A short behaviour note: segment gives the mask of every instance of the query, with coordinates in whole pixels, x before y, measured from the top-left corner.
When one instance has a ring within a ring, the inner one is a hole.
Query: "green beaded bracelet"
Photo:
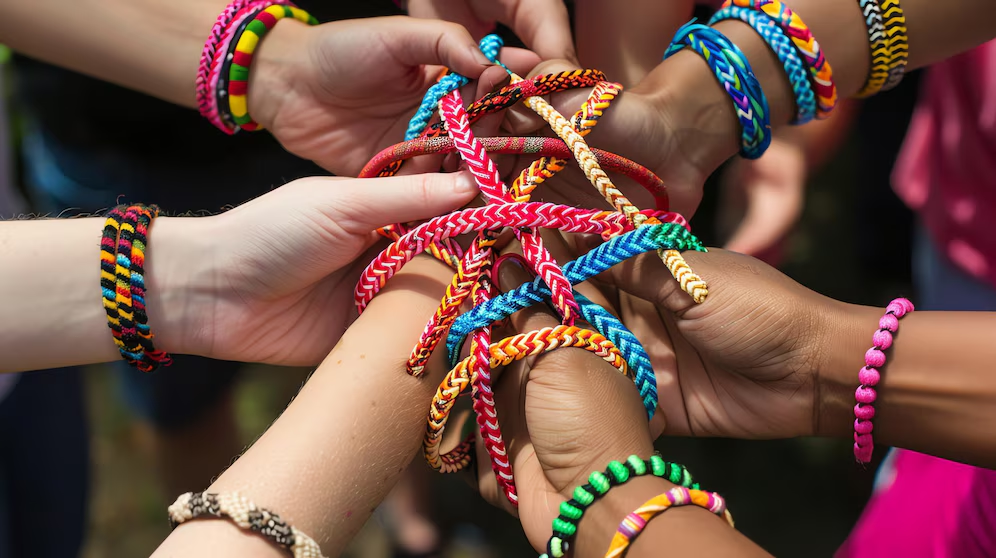
[[[587,484],[576,487],[572,494],[572,498],[560,504],[559,516],[553,520],[552,527],[553,533],[547,544],[546,552],[539,558],[564,558],[569,548],[571,539],[576,533],[578,524],[587,508],[604,495],[614,486],[625,483],[632,478],[649,474],[669,481],[683,487],[698,490],[699,486],[684,466],[666,461],[656,454],[646,461],[635,455],[628,457],[625,462],[611,461],[604,472],[598,471],[591,473]]]

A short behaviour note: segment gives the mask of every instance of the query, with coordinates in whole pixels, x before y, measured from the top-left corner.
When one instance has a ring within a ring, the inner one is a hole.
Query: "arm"
[[[575,8],[575,27],[578,31],[576,40],[579,59],[583,67],[596,68],[605,72],[609,79],[620,82],[627,87],[639,83],[658,63],[675,31],[691,17],[694,4],[693,0],[577,0]]]
[[[876,390],[874,429],[875,441],[882,445],[899,447],[996,470],[996,442],[992,434],[992,425],[996,423],[996,378],[991,365],[996,361],[996,348],[992,341],[996,328],[996,312],[931,312],[917,311],[903,317]],[[854,390],[857,386],[857,372],[864,364],[863,355],[870,345],[870,337],[883,310],[869,307],[846,306],[837,317],[836,324],[827,324],[822,338],[829,342],[819,369],[819,420],[815,430],[819,435],[849,438],[853,430]]]
[[[388,492],[416,453],[433,393],[442,377],[442,361],[436,360],[421,380],[405,375],[405,364],[412,345],[435,308],[452,272],[429,258],[417,258],[392,279],[332,351],[285,412],[249,450],[209,488],[215,492],[239,491],[260,505],[276,512],[291,524],[314,538],[328,556],[338,556]],[[285,554],[259,537],[240,530],[228,521],[207,520],[185,523],[173,532],[153,556],[246,556],[279,558]]]
[[[359,259],[377,239],[372,230],[387,223],[410,221],[437,215],[464,204],[476,194],[476,187],[464,173],[422,175],[355,181],[330,178],[300,179],[225,213],[213,217],[189,218],[158,217],[150,226],[144,267],[149,323],[158,350],[230,360],[312,366],[326,356],[353,317],[353,286],[364,262]],[[111,361],[120,358],[109,330],[100,292],[100,245],[104,218],[0,222],[0,361],[0,373]],[[323,254],[302,264],[300,254]]]

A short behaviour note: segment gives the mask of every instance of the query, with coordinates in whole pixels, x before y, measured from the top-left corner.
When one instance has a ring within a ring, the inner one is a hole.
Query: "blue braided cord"
[[[455,73],[449,73],[428,89],[417,111],[410,121],[405,136],[406,141],[416,139],[428,125],[435,112],[442,97],[469,83],[469,78]],[[484,37],[479,44],[480,50],[491,62],[497,62],[497,57],[504,41],[497,35],[492,34]]]
[[[653,250],[668,249],[705,251],[700,241],[683,227],[676,224],[667,223],[656,225],[647,225],[625,234],[613,238],[575,260],[563,266],[564,275],[572,285],[583,282],[634,256]],[[451,326],[447,340],[447,350],[450,361],[454,367],[459,358],[459,352],[465,337],[474,330],[504,319],[515,312],[544,301],[551,296],[549,289],[539,277],[533,280],[475,307],[470,311],[458,317]]]
[[[634,380],[648,415],[648,420],[652,419],[658,405],[658,392],[655,374],[648,355],[636,336],[629,331],[621,321],[605,309],[575,291],[574,296],[579,305],[581,317],[618,348],[634,373]]]
[[[733,100],[737,114],[742,126],[742,139],[741,156],[750,159],[760,158],[771,142],[769,105],[746,57],[740,49],[721,33],[712,28],[691,21],[679,29],[665,54],[665,59],[682,50],[687,46],[702,56],[713,71],[717,79]]]
[[[791,40],[783,29],[764,13],[732,5],[717,11],[710,20],[708,25],[714,25],[723,20],[738,19],[750,25],[766,42],[782,63],[795,95],[797,113],[793,124],[800,125],[811,121],[816,115],[816,99],[809,77],[809,72]]]

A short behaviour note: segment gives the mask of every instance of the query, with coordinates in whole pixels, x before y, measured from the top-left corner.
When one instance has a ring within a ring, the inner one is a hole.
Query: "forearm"
[[[417,452],[431,399],[441,377],[441,362],[436,362],[424,379],[414,379],[403,372],[409,349],[423,327],[422,319],[399,320],[400,308],[406,316],[430,316],[446,283],[418,274],[401,273],[393,278],[385,292],[381,293],[348,331],[285,412],[249,450],[209,488],[213,492],[239,491],[258,505],[277,512],[292,525],[316,539],[326,555],[338,556],[392,487]],[[158,550],[155,556],[283,556],[261,538],[243,532],[223,521],[193,521],[174,531]],[[435,261],[415,260],[404,271],[439,270]]]
[[[693,160],[712,170],[738,151],[741,131],[731,100],[699,55],[686,49],[661,64],[632,90],[652,97],[663,112],[674,117],[681,132],[689,129],[686,149]],[[924,66],[984,43],[996,36],[996,4],[987,0],[958,0],[950,2],[936,2],[932,0],[902,0],[909,38],[909,70]],[[870,58],[866,27],[856,0],[784,0],[810,28],[832,68],[839,97],[843,99],[855,95],[863,85],[869,70]],[[715,26],[743,51],[761,85],[769,104],[771,125],[780,126],[788,123],[795,114],[794,97],[789,82],[777,57],[755,31],[743,22],[729,20]],[[681,114],[674,114],[676,106]]]
[[[122,0],[32,0],[3,2],[0,6],[0,36],[5,44],[25,54],[185,106],[195,107],[195,80],[201,51],[213,23],[228,0],[144,0],[137,2]]]
[[[631,545],[626,556],[639,557],[660,556],[662,548],[667,548],[669,553],[691,556],[769,556],[743,535],[731,527],[721,518],[702,508],[689,505],[667,510],[648,523],[643,532]],[[578,533],[574,553],[577,558],[594,558],[604,556],[613,535],[624,517],[650,499],[675,487],[671,482],[655,477],[641,477],[614,488],[602,499],[591,506],[578,525]]]
[[[691,17],[694,1],[690,0],[577,0],[575,7],[575,38],[579,59],[583,67],[602,69],[611,80],[630,86],[637,83],[656,67],[676,30]]]
[[[992,434],[992,425],[996,424],[996,376],[991,363],[996,362],[996,346],[992,341],[996,325],[996,313],[976,312],[929,312],[917,311],[902,318],[876,390],[874,436],[879,445],[900,447],[989,468],[996,468],[996,439]],[[864,354],[883,311],[875,308],[848,306],[838,321],[835,334],[828,341],[828,353],[819,375],[821,404],[819,434],[849,438],[853,431],[855,391],[858,385],[857,372],[864,364]]]
[[[5,262],[0,275],[0,305],[3,311],[0,327],[0,372],[14,372],[112,361],[121,358],[114,344],[101,299],[100,274],[100,242],[104,218],[79,218],[0,222],[0,261]],[[198,302],[188,278],[191,264],[185,254],[204,253],[198,243],[193,219],[158,218],[150,226],[146,268],[147,304],[150,324],[157,347],[181,353],[185,348],[178,332],[184,329],[181,323],[190,306]]]

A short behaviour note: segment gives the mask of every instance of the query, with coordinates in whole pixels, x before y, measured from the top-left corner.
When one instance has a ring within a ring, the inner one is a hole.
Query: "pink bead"
[[[870,420],[874,418],[875,414],[875,409],[873,406],[859,403],[854,408],[854,413],[856,418],[864,420]]]
[[[910,313],[914,311],[915,307],[911,301],[905,298],[899,298],[892,301],[901,304],[904,308],[906,313]]]
[[[858,387],[855,393],[855,397],[858,402],[868,405],[873,404],[877,397],[877,394],[874,388],[868,387],[863,385]]]
[[[876,369],[867,367],[863,367],[859,372],[859,383],[865,386],[874,387],[880,382],[880,372]]]
[[[857,431],[854,435],[854,440],[856,444],[862,447],[871,446],[873,443],[873,438],[871,434],[858,434]]]
[[[901,303],[896,301],[893,301],[887,306],[886,311],[895,314],[899,318],[903,317],[907,311],[907,307]]]
[[[891,347],[893,340],[892,334],[888,330],[880,329],[873,334],[873,345],[883,351]]]
[[[885,354],[880,350],[874,347],[867,350],[865,356],[865,362],[868,367],[879,368],[885,364],[886,360]]]
[[[898,319],[895,315],[889,314],[885,314],[880,318],[879,327],[881,329],[887,330],[893,333],[897,332],[898,326]]]
[[[870,434],[873,429],[873,422],[866,420],[856,419],[854,423],[854,429],[856,433],[861,434]]]
[[[871,461],[873,446],[862,447],[855,443],[854,449],[854,453],[856,460],[862,463],[867,463]]]

